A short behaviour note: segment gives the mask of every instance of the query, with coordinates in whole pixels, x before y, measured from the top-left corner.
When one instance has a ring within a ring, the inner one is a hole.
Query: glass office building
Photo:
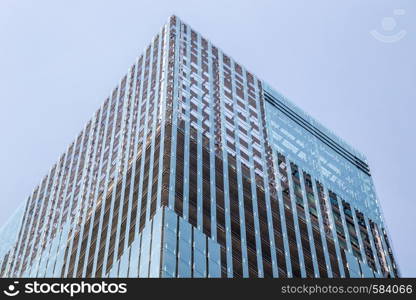
[[[257,277],[398,277],[399,273],[377,199],[369,167],[364,156],[358,152],[176,17],[172,16],[136,61],[74,141],[33,191],[25,203],[0,231],[0,277]]]

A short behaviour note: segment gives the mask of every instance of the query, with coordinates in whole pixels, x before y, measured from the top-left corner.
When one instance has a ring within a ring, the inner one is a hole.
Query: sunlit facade
[[[0,231],[0,277],[335,277],[398,277],[399,273],[374,189],[369,167],[364,156],[344,142],[176,17],[172,16],[119,83],[67,150],[35,189],[21,208]]]

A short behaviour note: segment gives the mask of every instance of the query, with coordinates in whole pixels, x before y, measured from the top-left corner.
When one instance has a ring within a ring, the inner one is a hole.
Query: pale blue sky
[[[414,178],[416,145],[414,114],[416,110],[416,1],[408,0],[334,0],[212,1],[113,1],[1,0],[0,5],[0,131],[1,135],[0,160],[1,169],[0,178],[0,226],[25,199],[85,124],[143,49],[171,14],[176,14],[190,25],[355,147],[367,155],[398,260],[403,276],[416,276],[416,230]],[[370,34],[371,30],[390,35],[406,31],[404,37],[395,43],[383,43]],[[396,25],[386,18],[383,27],[392,31],[384,31],[381,22],[384,17],[394,17]],[[404,14],[394,14],[394,9],[404,9]]]

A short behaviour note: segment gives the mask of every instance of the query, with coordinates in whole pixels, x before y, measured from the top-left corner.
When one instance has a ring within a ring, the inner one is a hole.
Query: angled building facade
[[[0,231],[0,277],[309,277],[398,277],[399,273],[377,199],[369,167],[364,156],[344,142],[175,16],[172,16],[129,70],[75,140],[34,190],[22,207]]]

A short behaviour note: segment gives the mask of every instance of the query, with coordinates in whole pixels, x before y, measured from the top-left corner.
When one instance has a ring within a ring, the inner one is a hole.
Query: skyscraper
[[[395,277],[399,275],[376,195],[369,167],[364,156],[339,138],[233,59],[173,15],[129,70],[75,140],[34,190],[25,203],[0,231],[0,276],[5,277]]]

